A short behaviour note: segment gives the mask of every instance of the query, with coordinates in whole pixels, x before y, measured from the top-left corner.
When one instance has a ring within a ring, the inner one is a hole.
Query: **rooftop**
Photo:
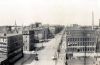
[[[12,36],[21,35],[23,34],[18,34],[14,33],[12,34],[8,34],[2,33],[1,35],[0,33],[0,37],[9,37]]]

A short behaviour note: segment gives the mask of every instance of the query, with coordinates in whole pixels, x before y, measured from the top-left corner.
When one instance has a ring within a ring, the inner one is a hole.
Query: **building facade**
[[[23,44],[24,42],[23,50],[26,51],[32,51],[34,48],[34,30],[24,30],[23,33]]]
[[[23,57],[23,42],[22,35],[18,34],[4,34],[4,36],[0,36],[0,64],[3,65],[12,65],[18,60]]]
[[[49,31],[48,27],[41,27],[39,28],[34,28],[33,31],[34,29],[35,40],[38,40],[36,41],[41,42],[49,38]]]
[[[93,30],[91,26],[70,26],[72,27],[67,27],[66,34],[68,35],[66,36],[67,42],[66,40],[67,44],[67,51],[66,51],[68,56],[71,58],[72,57],[79,57],[90,56],[94,57],[96,53],[97,40],[98,38],[96,34],[96,32],[94,28]]]
[[[60,32],[60,31],[65,27],[60,25],[56,25],[54,26],[49,26],[50,33],[53,35],[54,35]]]

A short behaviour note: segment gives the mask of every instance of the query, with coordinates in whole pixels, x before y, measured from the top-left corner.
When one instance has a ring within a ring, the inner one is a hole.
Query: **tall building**
[[[79,57],[90,56],[95,57],[96,55],[96,50],[97,42],[98,36],[97,38],[96,30],[91,28],[93,27],[91,26],[72,26],[70,27],[71,26],[67,27],[66,34],[68,35],[66,36],[67,42],[66,40],[67,44],[67,51],[66,51],[68,56],[70,57],[68,58],[75,57]]]
[[[39,41],[40,42],[45,40],[48,39],[49,35],[49,31],[48,27],[42,27],[38,28],[34,28],[33,31],[34,29],[35,40]]]
[[[26,51],[30,51],[34,49],[34,30],[24,30],[23,33],[23,44],[24,42],[23,50]]]
[[[4,33],[3,35],[3,32],[1,36],[0,34],[0,64],[3,65],[12,65],[18,60],[22,57],[23,57],[23,42],[22,35],[20,34],[6,34]]]

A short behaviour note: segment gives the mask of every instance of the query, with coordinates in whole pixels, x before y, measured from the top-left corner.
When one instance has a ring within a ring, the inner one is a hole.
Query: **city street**
[[[39,61],[32,60],[34,61],[30,64],[24,64],[27,65],[57,65],[57,64],[56,60],[53,60],[53,59],[57,54],[56,50],[57,52],[57,48],[59,44],[59,43],[61,40],[62,35],[63,31],[62,33],[56,35],[55,38],[48,42],[43,44],[45,48],[43,50],[36,52],[40,55],[38,55]]]
[[[100,65],[100,0],[0,0],[0,46],[0,65]]]
[[[61,53],[59,54],[59,58],[57,60],[53,60],[54,57],[57,57],[57,49],[60,42],[61,41],[61,37],[62,37],[63,31],[55,36],[55,38],[51,39],[49,42],[43,42],[43,43],[40,43],[36,45],[39,46],[39,47],[42,46],[42,44],[43,44],[44,47],[45,48],[36,52],[38,53],[38,58],[40,60],[36,61],[36,60],[34,60],[35,55],[34,54],[35,54],[35,52],[33,52],[33,54],[32,53],[27,53],[28,55],[25,55],[24,60],[23,59],[19,60],[15,65],[60,65],[60,64],[63,65],[64,63],[63,63],[64,61],[63,62],[61,57],[62,57],[62,54]],[[57,61],[61,61],[58,63]],[[65,45],[64,45],[65,46]],[[62,47],[63,48],[63,47]],[[62,49],[63,50],[63,49]],[[63,52],[63,51],[62,51]]]

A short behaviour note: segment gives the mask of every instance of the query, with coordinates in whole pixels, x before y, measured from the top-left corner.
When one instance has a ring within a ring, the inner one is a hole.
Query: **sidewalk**
[[[59,53],[59,57],[57,61],[57,65],[65,65],[66,59],[65,60],[66,56],[66,51],[65,53],[66,47],[66,35],[64,33],[63,40],[61,47],[61,50],[60,48],[61,52]]]
[[[13,65],[23,65],[29,63],[31,63],[35,56],[35,52],[33,51],[24,51],[23,54],[24,52],[24,57],[22,58]]]

